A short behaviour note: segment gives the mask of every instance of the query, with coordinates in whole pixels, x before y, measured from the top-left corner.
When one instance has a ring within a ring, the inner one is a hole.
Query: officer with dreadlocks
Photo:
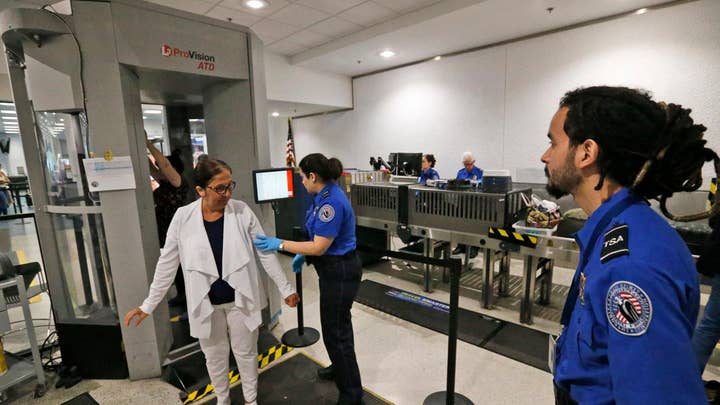
[[[647,93],[622,87],[588,87],[566,93],[549,126],[550,146],[542,157],[548,179],[548,191],[557,198],[569,193],[588,215],[588,221],[576,236],[581,256],[561,319],[563,329],[554,352],[554,379],[557,404],[706,404],[702,381],[690,342],[699,307],[698,278],[691,255],[685,243],[663,218],[650,208],[647,199],[659,199],[665,212],[665,200],[675,192],[696,190],[702,184],[701,171],[704,162],[717,160],[717,155],[705,146],[703,135],[706,127],[692,123],[689,110],[677,105],[654,102]]]

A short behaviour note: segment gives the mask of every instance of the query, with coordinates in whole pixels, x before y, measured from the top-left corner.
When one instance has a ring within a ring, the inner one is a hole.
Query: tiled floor
[[[356,303],[352,309],[357,354],[364,386],[398,405],[421,404],[427,395],[445,389],[447,337]],[[553,404],[553,398],[550,374],[461,341],[458,344],[456,390],[479,404]],[[52,389],[43,399],[33,400],[31,393],[35,383],[25,384],[22,389],[9,392],[13,404],[58,404],[88,390],[100,404],[178,404],[178,390],[158,379],[132,382],[126,380],[116,381],[102,380],[84,381],[71,389]],[[365,271],[365,278],[429,296],[437,300],[447,301],[448,294],[440,287],[431,294],[422,293],[420,281],[406,275],[387,263],[371,267]],[[319,329],[319,300],[317,279],[314,270],[306,267],[304,279],[305,324]],[[482,309],[476,297],[461,297],[461,306],[474,311],[488,313],[497,318],[517,323],[518,313],[501,308],[489,311]],[[286,308],[273,332],[279,338],[285,330],[296,327],[296,312]],[[300,349],[322,362],[329,363],[322,341],[308,348]],[[555,332],[558,325],[538,318],[533,327],[548,332]],[[290,257],[280,256],[289,278],[293,276],[289,269]],[[568,270],[560,270],[556,279],[569,281]],[[717,378],[717,368],[711,365],[706,377]],[[518,274],[520,264],[513,262],[511,274]]]

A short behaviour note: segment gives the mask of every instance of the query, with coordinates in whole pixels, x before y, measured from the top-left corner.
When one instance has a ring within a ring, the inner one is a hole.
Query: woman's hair
[[[643,198],[663,200],[678,191],[694,191],[702,185],[702,167],[706,161],[712,161],[717,155],[710,149],[705,147],[706,141],[702,139],[706,127],[694,123],[690,115],[691,110],[678,105],[655,102],[647,92],[623,87],[598,86],[578,89],[566,93],[560,102],[560,106],[569,108],[563,128],[570,139],[571,146],[578,146],[588,139],[594,140],[599,146],[598,164],[601,178],[595,188],[600,190],[606,177],[632,190]]]
[[[436,160],[433,154],[424,154],[423,157],[429,163],[431,168],[434,168],[436,163]]]
[[[323,182],[327,182],[337,180],[342,175],[343,169],[342,163],[336,158],[326,158],[323,154],[317,153],[306,155],[300,162],[299,167],[306,176],[314,172]]]
[[[205,189],[213,177],[222,172],[222,170],[226,170],[232,173],[232,169],[224,161],[217,159],[207,159],[199,160],[193,171],[193,178],[195,185]]]

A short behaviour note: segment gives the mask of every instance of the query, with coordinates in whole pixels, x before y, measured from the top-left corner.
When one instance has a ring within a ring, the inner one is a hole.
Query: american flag
[[[619,294],[620,297],[618,301],[619,305],[615,315],[622,324],[633,323],[638,320],[643,311],[640,303],[637,298],[630,293],[624,291]]]
[[[294,142],[291,123],[291,119],[288,117],[288,134],[286,144],[286,166],[291,167],[295,167],[296,165],[295,151]]]

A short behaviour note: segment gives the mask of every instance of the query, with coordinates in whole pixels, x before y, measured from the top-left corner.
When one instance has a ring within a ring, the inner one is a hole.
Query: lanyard
[[[610,221],[621,213],[627,208],[638,200],[637,197],[630,195],[625,198],[603,215],[593,231],[585,250],[582,254],[582,263],[577,269],[572,282],[563,310],[561,318],[561,325],[566,328],[569,323],[570,317],[577,303],[580,288],[579,283],[580,275],[584,270],[587,265],[595,247],[597,240],[600,235],[608,225]]]

